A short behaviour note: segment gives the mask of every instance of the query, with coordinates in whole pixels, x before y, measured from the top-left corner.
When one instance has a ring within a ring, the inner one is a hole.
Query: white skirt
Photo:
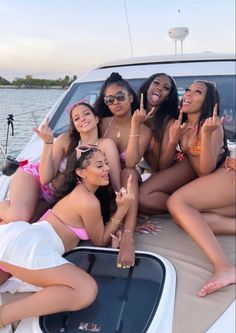
[[[0,225],[0,261],[4,262],[25,268],[31,269],[33,270],[55,267],[69,262],[62,257],[65,251],[63,243],[51,225],[46,221],[42,221],[32,224],[22,221],[18,221],[7,224]]]

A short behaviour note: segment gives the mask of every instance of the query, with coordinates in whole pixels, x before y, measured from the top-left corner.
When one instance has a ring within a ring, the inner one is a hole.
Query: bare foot
[[[135,260],[135,244],[134,240],[133,233],[128,232],[124,232],[122,235],[121,241],[120,244],[120,249],[117,260],[117,267],[128,268],[129,268],[132,266],[134,266]]]
[[[235,267],[231,266],[220,270],[216,271],[212,276],[208,282],[202,287],[198,294],[201,297],[203,297],[210,293],[212,293],[219,289],[224,287],[230,284],[232,284],[236,283],[236,272]]]

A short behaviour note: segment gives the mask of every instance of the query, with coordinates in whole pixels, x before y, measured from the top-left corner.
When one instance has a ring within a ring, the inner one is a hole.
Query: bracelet
[[[129,233],[133,233],[134,232],[129,229],[125,229],[123,232],[123,233],[127,233],[125,232]]]
[[[51,142],[45,142],[44,140],[44,144],[50,144],[48,145],[55,143],[53,141]]]
[[[140,137],[140,134],[130,134],[129,137]]]
[[[117,219],[113,217],[112,216],[111,221],[117,228],[118,228],[121,223],[121,220]]]

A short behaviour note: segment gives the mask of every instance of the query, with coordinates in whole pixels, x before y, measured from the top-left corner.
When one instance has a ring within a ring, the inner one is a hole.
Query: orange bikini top
[[[193,139],[193,143],[188,149],[190,154],[194,156],[199,156],[201,152],[201,140],[197,137],[195,137],[194,141]]]

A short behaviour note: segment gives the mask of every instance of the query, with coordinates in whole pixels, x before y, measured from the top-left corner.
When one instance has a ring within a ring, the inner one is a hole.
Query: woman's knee
[[[90,305],[95,301],[98,291],[98,287],[96,281],[90,276],[88,276],[86,280],[79,284],[74,295],[75,296],[72,302],[71,303],[71,311],[76,311],[82,308],[84,308]]]
[[[179,209],[179,207],[183,205],[184,204],[184,200],[181,196],[178,191],[175,191],[172,195],[171,194],[167,200],[167,208],[170,213],[173,214]]]
[[[138,199],[139,203],[139,207],[140,209],[145,208],[147,204],[146,204],[148,199],[148,195],[147,191],[143,188],[142,189],[142,184],[139,188],[139,197]]]

